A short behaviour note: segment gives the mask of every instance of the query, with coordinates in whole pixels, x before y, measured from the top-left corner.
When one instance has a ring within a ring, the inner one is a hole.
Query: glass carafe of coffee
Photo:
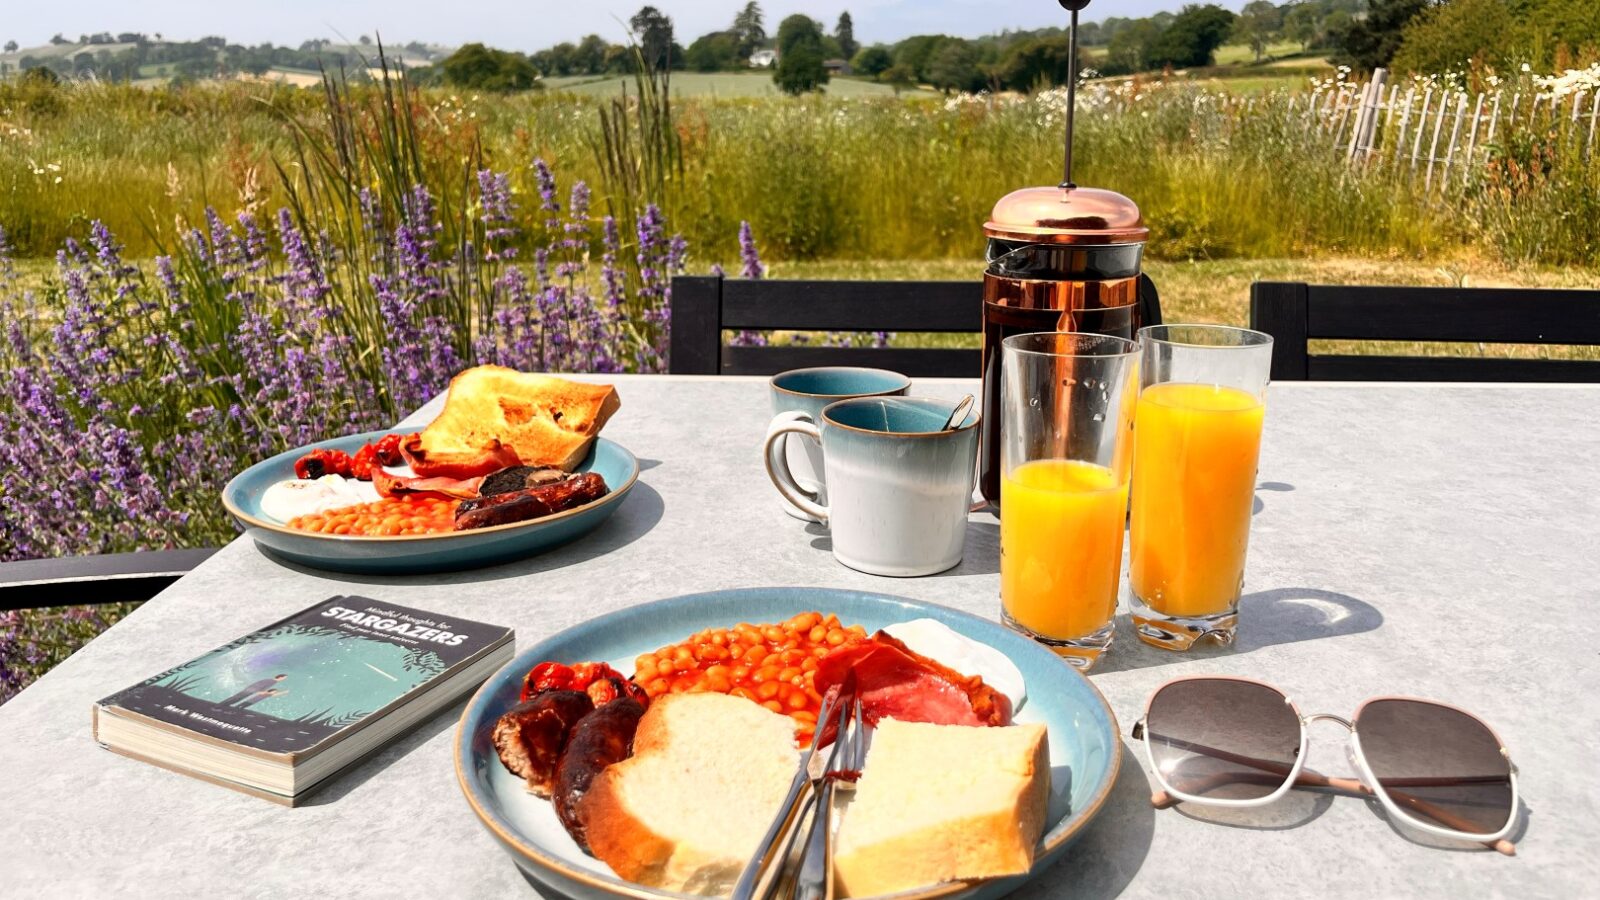
[[[1001,341],[1013,335],[1032,332],[1063,331],[1091,332],[1130,339],[1143,324],[1140,303],[1142,253],[1148,234],[1137,205],[1117,192],[1073,185],[1069,181],[1061,186],[1026,187],[999,200],[983,230],[988,238],[987,267],[984,278],[982,365],[983,417],[979,470],[982,495],[997,507],[1000,501],[1001,467],[1000,463]]]

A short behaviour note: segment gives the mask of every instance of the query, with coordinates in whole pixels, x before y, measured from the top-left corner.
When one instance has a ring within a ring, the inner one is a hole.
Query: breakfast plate
[[[417,430],[398,429],[327,440],[280,454],[253,465],[230,480],[222,494],[223,505],[258,546],[278,557],[316,568],[364,574],[406,574],[457,570],[493,565],[537,554],[573,540],[599,527],[618,508],[635,483],[641,468],[633,453],[601,436],[573,472],[601,475],[610,492],[581,506],[531,520],[438,534],[380,536],[327,534],[287,527],[287,523],[263,511],[263,500],[270,488],[296,476],[295,463],[313,451],[340,451],[351,455],[388,434],[408,435]]]
[[[604,661],[624,676],[633,673],[636,659],[707,629],[721,629],[748,622],[780,622],[810,611],[824,611],[869,632],[917,619],[932,619],[965,638],[998,651],[1016,665],[1026,686],[1026,697],[1015,713],[1016,724],[1042,723],[1048,730],[1050,779],[1042,832],[1029,873],[973,883],[947,883],[898,894],[896,898],[993,898],[1005,895],[1054,863],[1100,810],[1117,776],[1121,748],[1114,715],[1100,693],[1086,678],[1047,649],[992,622],[948,608],[890,595],[821,588],[774,587],[732,590],[675,597],[625,609],[582,623],[529,647],[483,685],[465,709],[456,734],[455,761],[459,785],[482,824],[528,877],[559,893],[584,900],[691,896],[622,880],[603,863],[583,852],[563,827],[551,804],[530,793],[525,783],[503,765],[492,737],[497,721],[518,703],[528,671],[542,662]]]

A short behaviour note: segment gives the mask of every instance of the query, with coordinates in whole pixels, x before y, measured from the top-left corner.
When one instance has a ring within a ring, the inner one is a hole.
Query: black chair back
[[[717,374],[768,375],[796,368],[833,365],[856,365],[890,369],[914,377],[976,377],[981,373],[978,349],[839,347],[795,345],[759,347],[723,346],[724,331],[799,331],[977,333],[982,330],[982,282],[928,281],[828,281],[736,280],[715,276],[678,276],[672,280],[670,371],[675,374]],[[1160,323],[1159,300],[1153,282],[1142,276],[1140,284],[1141,317],[1145,323]]]
[[[1313,339],[1387,341],[1576,345],[1600,346],[1600,291],[1482,288],[1330,286],[1258,281],[1251,288],[1250,326],[1274,337],[1271,377],[1276,380],[1600,382],[1600,361],[1473,357],[1311,354],[1308,343]]]

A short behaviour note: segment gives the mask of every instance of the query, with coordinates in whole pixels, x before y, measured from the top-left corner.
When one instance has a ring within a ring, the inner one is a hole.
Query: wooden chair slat
[[[723,347],[721,374],[730,375],[771,375],[792,369],[822,366],[863,366],[888,369],[912,377],[978,377],[981,372],[980,352],[976,349],[892,348],[841,348],[793,346],[763,348],[747,347]]]
[[[1600,362],[1592,361],[1465,357],[1445,357],[1323,355],[1310,357],[1309,380],[1350,381],[1480,382],[1552,383],[1585,383],[1600,382]]]
[[[1537,344],[1600,345],[1600,291],[1405,287],[1317,286],[1300,283],[1256,282],[1251,291],[1251,326],[1275,337],[1271,376],[1277,380],[1326,380],[1600,382],[1600,361],[1464,357],[1310,354],[1309,343],[1313,339]]]
[[[723,283],[722,329],[932,332],[976,332],[982,328],[982,284],[973,282],[751,281],[730,280]]]
[[[1312,337],[1330,339],[1600,345],[1600,292],[1575,290],[1507,289],[1497,288],[1308,286],[1308,331]]]

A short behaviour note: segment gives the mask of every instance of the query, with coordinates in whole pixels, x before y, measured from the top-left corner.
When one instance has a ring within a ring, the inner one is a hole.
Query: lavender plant
[[[124,261],[117,239],[98,221],[91,226],[87,246],[69,240],[58,256],[56,275],[41,292],[22,290],[0,242],[0,560],[211,545],[236,534],[215,498],[226,478],[256,459],[319,439],[383,427],[435,395],[465,366],[486,362],[540,371],[656,372],[667,366],[672,275],[683,270],[688,248],[653,204],[638,213],[636,234],[628,242],[611,216],[594,221],[587,185],[575,183],[561,204],[553,172],[536,159],[538,234],[530,272],[519,260],[523,219],[506,173],[479,170],[467,211],[441,211],[431,190],[419,183],[400,193],[397,207],[372,190],[358,193],[355,220],[333,230],[314,229],[292,208],[281,209],[266,228],[248,211],[229,221],[209,210],[202,226],[189,228],[147,270]],[[111,607],[0,616],[0,702],[127,608]],[[446,215],[465,215],[467,226],[446,230]],[[589,264],[597,243],[601,254],[598,273]]]

